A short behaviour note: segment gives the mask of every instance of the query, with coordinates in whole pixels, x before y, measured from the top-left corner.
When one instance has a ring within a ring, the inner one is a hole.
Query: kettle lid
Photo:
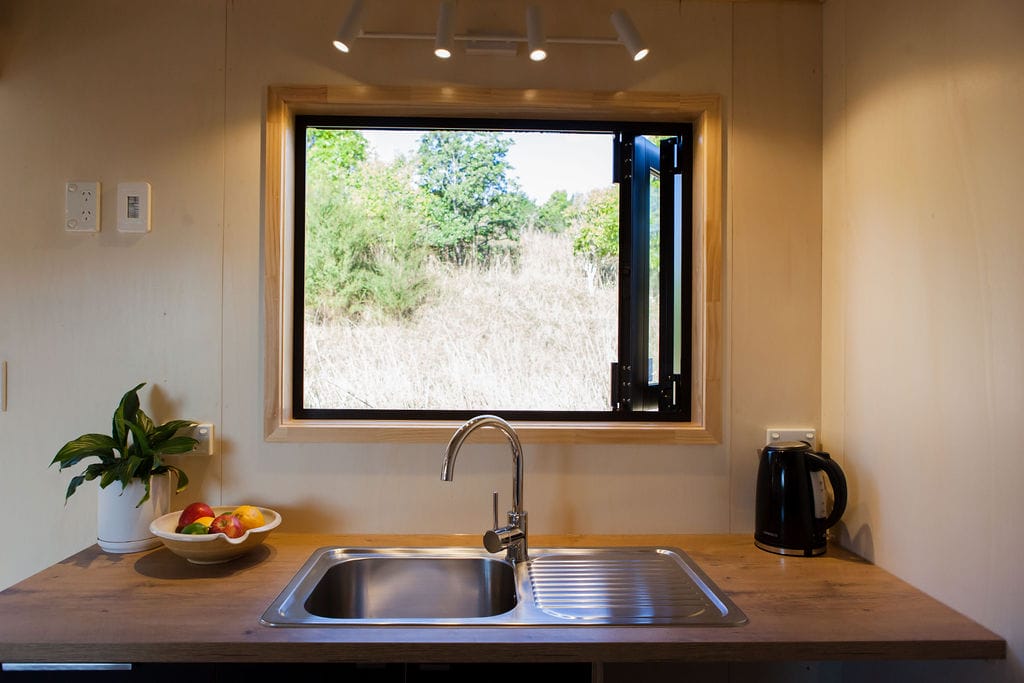
[[[774,450],[796,451],[799,450],[812,450],[812,446],[808,442],[802,441],[785,441],[772,443],[766,446],[767,449]]]

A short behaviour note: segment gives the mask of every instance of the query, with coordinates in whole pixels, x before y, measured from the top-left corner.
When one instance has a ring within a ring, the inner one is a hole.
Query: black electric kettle
[[[826,553],[826,531],[838,522],[846,508],[847,490],[845,475],[837,463],[826,452],[816,452],[808,442],[797,441],[769,444],[761,450],[757,477],[756,498],[755,545],[764,550],[778,554],[811,556]],[[833,491],[834,501],[830,511],[826,510],[827,504],[824,477],[828,478]]]

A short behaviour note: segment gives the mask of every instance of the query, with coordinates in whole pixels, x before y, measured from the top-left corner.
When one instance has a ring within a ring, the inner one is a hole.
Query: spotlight
[[[547,55],[541,17],[541,11],[538,6],[532,5],[527,7],[527,15],[526,19],[527,29],[527,39],[529,55],[530,59],[534,61],[542,61],[546,59]]]
[[[649,51],[644,45],[643,41],[638,32],[625,10],[619,9],[613,12],[611,16],[611,21],[618,34],[619,40],[624,44],[634,61],[640,61],[648,55]]]
[[[454,0],[441,0],[437,28],[434,54],[441,59],[447,59],[452,56],[453,46],[453,30]]]
[[[353,0],[348,13],[333,42],[334,47],[340,51],[346,53],[350,52],[354,40],[360,29],[361,17],[363,6],[363,0]]]

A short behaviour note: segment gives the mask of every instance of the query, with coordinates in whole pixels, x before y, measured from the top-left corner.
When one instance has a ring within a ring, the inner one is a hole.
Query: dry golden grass
[[[522,254],[517,268],[505,261],[488,267],[454,268],[440,264],[434,265],[435,295],[409,321],[346,320],[306,321],[305,380],[306,408],[328,408],[520,410],[608,410],[610,366],[617,353],[617,285],[592,285],[573,253],[570,236],[528,232],[522,235]]]

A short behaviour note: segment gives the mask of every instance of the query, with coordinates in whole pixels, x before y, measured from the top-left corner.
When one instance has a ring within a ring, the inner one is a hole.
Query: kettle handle
[[[809,464],[812,471],[824,471],[830,482],[835,497],[831,512],[822,524],[823,529],[828,529],[837,523],[845,511],[848,499],[846,478],[842,470],[836,462],[830,458],[829,453],[809,451],[807,454],[810,458]]]

